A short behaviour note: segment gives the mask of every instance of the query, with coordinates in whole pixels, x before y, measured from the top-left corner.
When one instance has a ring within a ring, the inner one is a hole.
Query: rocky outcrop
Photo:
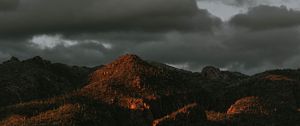
[[[233,125],[239,125],[250,126],[254,125],[261,126],[265,126],[266,124],[271,125],[279,126],[283,125],[296,126],[299,124],[300,120],[299,113],[293,110],[286,108],[283,111],[282,108],[281,103],[277,103],[279,102],[272,99],[254,96],[249,96],[251,97],[247,97],[237,100],[227,111],[227,117],[228,117],[226,121],[231,123]]]
[[[218,68],[211,66],[207,66],[202,69],[201,76],[205,79],[219,81],[237,81],[248,78],[248,76],[244,74],[238,72],[222,71]]]
[[[270,115],[276,111],[276,107],[272,108],[272,105],[268,104],[265,100],[259,97],[251,96],[250,97],[246,97],[238,100],[227,110],[227,114],[230,115],[248,114],[253,115],[266,115],[264,116]]]
[[[214,80],[223,79],[224,77],[222,74],[220,69],[212,66],[208,66],[203,68],[201,73],[205,78]]]

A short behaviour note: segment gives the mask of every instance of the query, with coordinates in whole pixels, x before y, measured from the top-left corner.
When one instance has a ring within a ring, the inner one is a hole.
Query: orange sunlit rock
[[[199,121],[200,122],[204,120],[206,120],[206,116],[204,112],[201,108],[197,103],[193,103],[189,104],[165,116],[155,120],[152,122],[152,126],[162,126],[169,125],[167,126],[176,125],[185,125],[189,122],[194,122],[194,123]],[[182,121],[183,119],[184,121],[184,122]]]
[[[130,107],[131,110],[136,110],[137,108],[136,104],[131,104]]]
[[[266,102],[262,99],[258,97],[252,96],[248,97],[246,97],[236,101],[227,111],[227,114],[230,115],[247,114],[253,114],[264,115],[268,115],[275,109],[269,108],[266,104]]]

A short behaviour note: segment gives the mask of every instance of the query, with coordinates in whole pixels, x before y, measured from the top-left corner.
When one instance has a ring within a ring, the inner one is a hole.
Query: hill
[[[8,87],[19,86],[17,94],[22,94],[23,99],[28,98],[20,103],[4,97],[15,98],[16,92],[12,91],[9,93],[6,92],[1,94],[3,104],[0,108],[0,125],[9,126],[53,125],[58,126],[67,125],[82,126],[86,125],[95,126],[184,126],[229,126],[233,125],[242,126],[280,126],[284,125],[291,126],[298,126],[300,122],[299,110],[300,106],[300,93],[299,70],[271,70],[251,76],[236,72],[222,71],[220,69],[210,66],[203,68],[201,73],[182,70],[160,63],[146,61],[135,55],[127,54],[118,58],[114,61],[100,67],[96,67],[92,69],[84,67],[72,67],[61,64],[54,64],[39,57],[23,61],[14,58],[0,65],[0,69],[2,80],[0,84],[3,87]],[[28,78],[32,78],[31,81],[27,81]],[[18,86],[17,82],[21,82]]]
[[[29,101],[35,99],[39,99],[50,98],[54,96],[61,95],[74,90],[81,87],[85,84],[91,69],[86,67],[70,66],[58,63],[52,63],[37,56],[33,58],[27,60],[21,61],[15,57],[13,57],[9,60],[1,64],[0,65],[0,107],[2,106],[14,104]]]

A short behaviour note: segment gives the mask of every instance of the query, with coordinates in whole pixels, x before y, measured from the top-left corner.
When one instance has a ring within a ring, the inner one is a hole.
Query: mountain
[[[56,63],[52,63],[39,57],[21,61],[14,57],[0,65],[1,81],[1,90],[7,91],[0,94],[2,106],[0,109],[0,125],[7,126],[55,125],[56,126],[66,125],[83,126],[87,125],[92,126],[96,126],[100,125],[105,126],[229,126],[233,125],[242,126],[280,126],[284,125],[291,126],[298,126],[300,123],[300,78],[300,70],[271,70],[251,76],[236,72],[224,71],[212,66],[204,67],[201,73],[188,71],[175,68],[161,63],[144,60],[137,56],[131,54],[127,54],[120,57],[108,64],[93,68],[79,67],[73,67],[66,65]],[[15,86],[19,90],[3,90]],[[14,100],[17,96],[22,96],[22,101]]]
[[[27,60],[21,61],[15,57],[13,57],[9,60],[0,65],[0,107],[2,106],[14,104],[29,101],[34,99],[38,99],[49,98],[54,96],[63,94],[81,87],[85,84],[89,73],[90,73],[91,69],[86,67],[70,66],[58,63],[52,63],[37,56],[33,58]]]
[[[108,104],[116,105],[127,109],[144,111],[147,113],[151,112],[150,116],[154,119],[160,118],[178,110],[189,104],[196,103],[197,110],[202,110],[200,108],[208,105],[203,103],[211,102],[208,93],[201,87],[201,83],[193,73],[172,68],[160,66],[158,64],[154,65],[145,61],[134,55],[127,54],[118,58],[118,59],[111,63],[106,65],[102,68],[95,71],[90,77],[89,84],[83,88],[82,93],[88,97],[94,98]],[[203,115],[203,119],[199,118],[199,122],[205,119]],[[203,113],[204,116],[204,111],[199,111],[198,114]]]

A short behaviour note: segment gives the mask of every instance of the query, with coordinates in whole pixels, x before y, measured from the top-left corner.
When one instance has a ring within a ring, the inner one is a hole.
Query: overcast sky
[[[260,72],[267,69],[286,68],[300,68],[300,0],[294,0],[83,0],[0,0],[0,61],[4,61],[14,56],[24,59],[38,55],[55,62],[60,62],[75,65],[93,66],[107,63],[125,53],[134,53],[145,59],[166,63],[177,67],[199,72],[204,66],[211,65],[227,70],[240,71],[249,74]]]

